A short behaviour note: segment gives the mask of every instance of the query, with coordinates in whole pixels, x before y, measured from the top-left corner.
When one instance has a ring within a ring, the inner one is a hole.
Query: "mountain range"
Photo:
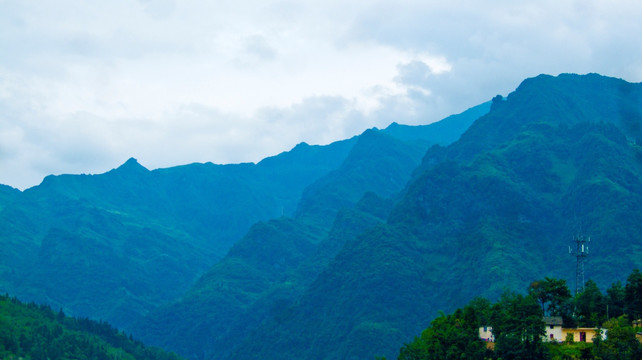
[[[40,185],[22,192],[8,187],[0,187],[0,290],[22,298],[59,306],[72,314],[108,320],[147,342],[192,359],[357,359],[396,356],[402,344],[426,327],[439,310],[451,311],[479,295],[495,300],[505,289],[524,290],[533,279],[549,276],[575,280],[575,259],[567,253],[575,234],[591,235],[592,242],[586,275],[604,287],[642,264],[642,147],[642,85],[594,74],[541,75],[524,81],[514,92],[427,126],[392,125],[325,146],[302,145],[256,164],[219,165],[199,164],[149,171],[132,159],[106,174],[47,177]]]
[[[160,305],[178,299],[256,223],[285,216],[317,217],[315,229],[325,229],[334,216],[333,209],[300,199],[316,197],[307,194],[327,193],[334,177],[345,176],[338,171],[350,154],[381,137],[389,142],[380,150],[383,157],[388,150],[393,157],[399,154],[405,157],[405,173],[395,177],[396,187],[403,186],[410,170],[419,163],[422,153],[433,143],[451,143],[478,117],[489,110],[489,104],[484,104],[439,123],[423,126],[392,125],[386,130],[370,130],[360,136],[323,146],[313,146],[302,143],[291,150],[263,160],[257,164],[194,164],[150,171],[131,158],[119,167],[104,174],[48,176],[40,185],[21,192],[8,186],[0,186],[0,290],[25,300],[45,303],[74,315],[106,320],[122,329],[129,329],[135,321]],[[344,204],[356,201],[359,191],[351,193],[354,187],[370,183],[383,189],[389,181],[374,176],[357,185],[353,181],[342,197],[327,200]]]

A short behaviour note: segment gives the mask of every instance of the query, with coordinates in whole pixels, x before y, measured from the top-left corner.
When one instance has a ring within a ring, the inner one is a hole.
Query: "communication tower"
[[[585,277],[584,262],[589,253],[588,243],[590,243],[590,237],[585,237],[581,235],[576,235],[573,239],[576,245],[576,250],[574,251],[569,245],[569,254],[573,254],[576,258],[576,280],[575,293],[576,295],[584,291]]]

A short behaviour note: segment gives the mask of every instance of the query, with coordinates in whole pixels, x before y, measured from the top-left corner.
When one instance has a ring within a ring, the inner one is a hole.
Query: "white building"
[[[493,342],[496,340],[495,339],[492,333],[492,327],[488,326],[484,326],[479,328],[479,335],[480,339],[481,339],[488,342]]]
[[[546,336],[545,341],[556,342],[561,342],[565,340],[563,337],[562,326],[563,322],[561,317],[544,317],[543,320],[545,324]]]

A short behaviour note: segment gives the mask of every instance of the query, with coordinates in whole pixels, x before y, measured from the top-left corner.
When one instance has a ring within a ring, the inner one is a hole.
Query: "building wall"
[[[494,337],[492,333],[492,327],[487,326],[485,327],[480,327],[479,330],[479,338],[485,341],[494,342]]]
[[[568,333],[573,334],[573,342],[582,342],[582,333],[584,333],[585,342],[589,343],[593,343],[593,337],[595,337],[598,329],[592,328],[563,328],[562,331],[562,340],[565,340]],[[604,335],[601,336],[604,338]]]
[[[565,338],[562,332],[562,327],[559,325],[554,325],[552,329],[550,325],[546,325],[546,332],[545,341],[550,341],[561,342],[565,340]]]

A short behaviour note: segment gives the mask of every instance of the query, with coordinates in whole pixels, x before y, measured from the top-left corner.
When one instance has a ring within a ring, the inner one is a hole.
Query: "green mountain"
[[[5,296],[0,296],[0,359],[31,359],[35,360],[86,359],[108,360],[109,359],[181,360],[181,358],[174,354],[165,352],[159,349],[148,347],[103,322],[97,322],[85,319],[67,317],[62,311],[54,312],[49,306],[23,303],[16,299]]]

